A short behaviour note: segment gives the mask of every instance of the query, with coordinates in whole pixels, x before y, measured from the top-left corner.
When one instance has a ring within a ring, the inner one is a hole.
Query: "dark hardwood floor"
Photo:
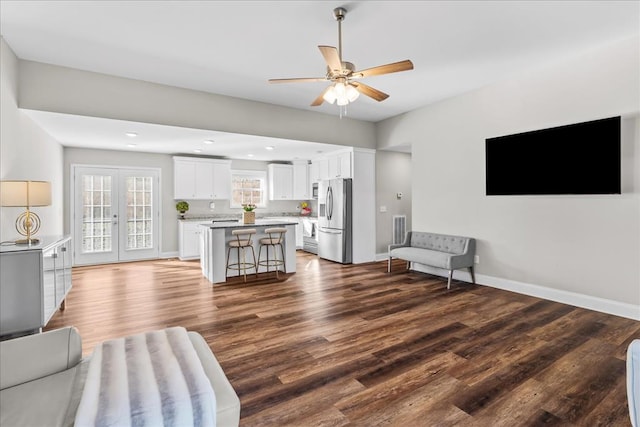
[[[250,278],[247,284],[235,279],[212,287],[201,275],[198,263],[164,260],[77,268],[73,269],[73,288],[67,299],[67,309],[55,315],[46,329],[74,324],[81,332],[85,356],[100,340],[177,325],[200,332],[207,340],[242,401],[241,426],[341,426],[535,426],[539,425],[586,426],[630,426],[626,397],[625,352],[631,339],[640,337],[640,322],[486,287],[457,282],[447,291],[445,279],[404,270],[404,262],[395,263],[393,274],[386,274],[386,262],[345,267],[298,251],[296,274]]]

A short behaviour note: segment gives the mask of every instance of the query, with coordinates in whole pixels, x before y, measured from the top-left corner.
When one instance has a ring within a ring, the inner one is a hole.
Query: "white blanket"
[[[215,426],[216,404],[214,392],[185,329],[180,327],[162,330],[106,341],[96,347],[92,356],[80,404],[76,415],[75,426]]]

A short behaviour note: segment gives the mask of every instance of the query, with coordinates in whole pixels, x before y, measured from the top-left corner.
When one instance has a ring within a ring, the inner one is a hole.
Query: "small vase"
[[[244,210],[242,219],[244,224],[255,224],[255,212],[253,211],[245,211]]]
[[[180,218],[183,219],[185,218],[185,215],[186,211],[180,211]]]

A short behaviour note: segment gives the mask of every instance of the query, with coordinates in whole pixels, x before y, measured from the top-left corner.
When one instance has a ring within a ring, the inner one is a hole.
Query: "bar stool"
[[[259,239],[260,245],[258,259],[258,266],[267,266],[267,272],[269,272],[271,267],[275,267],[276,274],[276,278],[279,278],[278,273],[278,267],[283,265],[283,271],[286,272],[285,254],[283,245],[284,241],[284,235],[288,232],[286,228],[283,227],[279,228],[273,228],[265,229],[265,233],[270,236]],[[266,246],[266,260],[261,260],[261,253],[263,246]],[[279,245],[282,258],[278,260],[278,255],[275,247]],[[274,259],[269,259],[269,248],[271,246]]]
[[[257,278],[257,267],[255,253],[252,238],[256,233],[256,229],[240,229],[232,231],[232,236],[236,237],[228,242],[228,246],[226,268],[226,273],[230,269],[238,271],[238,274],[242,270],[244,274],[244,282],[246,282],[247,269],[253,268]],[[235,248],[237,251],[237,262],[229,264],[230,258],[230,251]],[[250,247],[253,259],[253,263],[247,262],[245,251]],[[241,248],[242,250],[242,257],[241,254]]]

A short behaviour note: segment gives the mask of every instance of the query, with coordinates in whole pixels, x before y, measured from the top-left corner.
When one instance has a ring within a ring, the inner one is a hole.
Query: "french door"
[[[109,263],[157,258],[159,253],[159,172],[155,169],[138,169],[80,166],[73,166],[73,209],[74,265],[80,265]]]

